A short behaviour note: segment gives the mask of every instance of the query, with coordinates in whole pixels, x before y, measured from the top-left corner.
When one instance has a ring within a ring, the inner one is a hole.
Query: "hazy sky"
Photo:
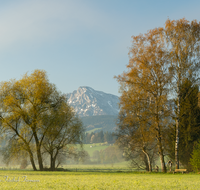
[[[89,86],[97,90],[119,95],[118,90],[119,86],[117,82],[113,77],[121,73],[125,70],[128,63],[128,52],[131,45],[131,35],[138,35],[156,27],[163,27],[166,19],[179,19],[184,17],[188,20],[195,20],[200,21],[200,0],[113,0],[0,0],[0,63],[1,67],[0,72],[0,81],[6,81],[14,78],[18,79],[27,72],[30,73],[36,69],[42,69],[47,71],[50,81],[55,84],[60,91],[64,93],[69,93],[81,86]]]

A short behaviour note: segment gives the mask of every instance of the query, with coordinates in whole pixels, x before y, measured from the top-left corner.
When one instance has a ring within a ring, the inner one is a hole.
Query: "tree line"
[[[92,156],[91,157],[87,151],[85,151],[85,156],[83,157],[77,157],[74,159],[70,159],[70,158],[66,160],[66,164],[85,164],[89,165],[102,164],[110,164],[112,165],[118,162],[120,162],[124,161],[123,152],[117,145],[113,145],[111,146],[107,144],[108,145],[107,148],[99,150],[94,150],[92,154]],[[97,145],[92,145],[91,149],[95,148],[96,146]]]
[[[93,153],[93,157],[92,157],[94,161],[93,160],[93,164],[94,162],[98,164],[107,164],[109,163],[113,165],[115,163],[124,161],[123,153],[121,149],[117,146],[108,146],[106,149],[98,151],[99,150],[95,150]]]
[[[195,20],[189,21],[185,19],[173,20],[168,19],[165,24],[165,27],[156,28],[148,31],[147,33],[136,36],[132,36],[133,41],[129,53],[129,63],[127,66],[127,70],[120,75],[115,77],[119,81],[121,94],[120,101],[120,111],[118,119],[118,143],[124,150],[126,157],[131,160],[134,165],[139,167],[146,162],[147,171],[152,171],[152,164],[156,156],[160,158],[162,172],[166,172],[166,158],[173,160],[177,169],[180,163],[185,167],[191,169],[192,160],[194,155],[193,151],[193,147],[197,144],[200,139],[200,126],[199,91],[200,46],[200,23]],[[143,164],[136,162],[136,158],[141,158],[138,160],[144,160]]]
[[[82,140],[84,144],[97,143],[102,143],[106,142],[110,144],[114,144],[116,139],[115,133],[113,132],[107,132],[109,131],[105,132],[101,131],[99,132],[97,132],[93,133],[95,132],[87,133],[87,132],[83,134],[83,140]]]

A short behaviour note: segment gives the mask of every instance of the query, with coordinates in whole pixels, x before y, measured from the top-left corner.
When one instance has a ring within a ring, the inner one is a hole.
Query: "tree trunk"
[[[53,161],[52,157],[53,157],[51,153],[50,155],[50,170],[52,171],[53,166],[53,162],[51,161]]]
[[[177,118],[176,121],[176,134],[175,149],[175,165],[176,169],[179,169],[179,120],[178,122],[179,118]]]
[[[180,73],[179,76],[177,86],[177,92],[178,96],[177,107],[177,111],[176,126],[176,133],[175,148],[175,165],[176,169],[179,169],[179,129],[180,117],[179,119],[180,115],[180,103],[181,99],[180,94],[181,96],[180,91]]]
[[[33,168],[34,171],[38,171],[37,170],[33,156],[33,154],[29,145],[25,140],[24,143],[26,144],[26,148],[28,149],[26,149],[29,155],[31,164]]]
[[[56,163],[56,159],[58,155],[58,150],[56,150],[56,152],[53,158],[53,166],[55,171],[56,167],[55,169],[56,165],[55,167]]]
[[[41,171],[43,171],[43,162],[41,153],[40,148],[39,144],[38,146],[36,142],[37,154],[38,162],[40,170]]]
[[[160,119],[159,118],[159,111],[158,106],[156,108],[156,115],[155,119],[156,123],[156,127],[155,129],[157,134],[156,136],[157,140],[157,144],[160,158],[162,172],[166,173],[167,172],[164,159],[164,155],[162,143],[161,132],[161,126],[159,124]],[[158,105],[159,105],[157,98],[156,101],[156,105]]]
[[[37,171],[37,169],[35,165],[35,164],[32,153],[29,153],[30,157],[31,164],[33,168],[34,171]]]
[[[55,167],[56,160],[58,153],[58,152],[57,150],[54,156],[53,155],[53,151],[50,155],[50,165],[51,171],[55,171],[56,169],[56,165]]]
[[[151,161],[149,155],[145,150],[145,149],[142,150],[143,152],[146,156],[148,163],[148,171],[151,172],[152,172],[152,168]]]
[[[157,141],[158,145],[158,149],[160,157],[161,166],[162,172],[166,173],[167,170],[166,169],[164,158],[164,156],[162,144],[161,138],[160,129],[159,125],[157,123],[157,139],[158,143]]]
[[[55,171],[55,164],[53,154],[52,152],[50,155],[50,169],[51,171]]]
[[[163,151],[161,143],[159,143],[158,148],[160,157],[161,165],[162,172],[166,173],[167,172],[164,159]]]
[[[33,131],[33,134],[35,139],[36,145],[36,149],[38,161],[40,171],[43,171],[43,161],[41,153],[41,148],[37,135],[35,131]]]

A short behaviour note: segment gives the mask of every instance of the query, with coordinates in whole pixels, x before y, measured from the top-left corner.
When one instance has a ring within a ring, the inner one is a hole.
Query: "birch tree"
[[[182,84],[181,87],[181,99],[180,112],[181,118],[180,116],[179,131],[179,159],[182,165],[189,170],[191,170],[191,166],[189,160],[190,160],[194,145],[197,143],[200,138],[200,108],[198,104],[198,99],[199,89],[198,85],[193,85],[189,79],[184,79]],[[174,160],[175,151],[174,146],[176,138],[176,135],[173,124],[169,129],[169,132],[167,133],[168,139],[169,157]],[[176,107],[175,105],[175,110],[177,110],[177,106]]]
[[[140,100],[140,95],[138,101],[148,102],[148,110],[143,107],[145,110],[141,118],[145,118],[146,122],[150,125],[150,134],[147,134],[156,139],[158,151],[160,158],[162,171],[166,173],[166,168],[164,158],[164,135],[166,126],[165,119],[169,118],[170,110],[168,106],[168,86],[171,79],[169,56],[168,52],[166,50],[165,42],[162,41],[162,36],[164,31],[163,28],[157,28],[143,35],[135,36],[131,37],[133,38],[132,46],[129,53],[130,56],[129,63],[127,66],[128,71],[117,77],[118,80],[121,85],[122,96],[120,103],[120,109],[128,109],[125,107],[130,104],[127,100],[123,98],[123,94],[128,92],[130,94],[138,96],[138,94],[144,94]]]
[[[184,101],[184,99],[181,99],[181,86],[185,78],[189,78],[193,85],[197,84],[199,78],[200,58],[200,24],[195,20],[190,22],[186,19],[174,20],[170,20],[168,19],[165,24],[163,36],[164,40],[168,46],[169,57],[171,64],[173,72],[173,89],[175,93],[177,104],[176,127],[176,131],[175,154],[175,160],[176,168],[179,168],[179,139],[180,121],[181,117],[180,110],[181,101]],[[192,92],[188,92],[189,95]]]

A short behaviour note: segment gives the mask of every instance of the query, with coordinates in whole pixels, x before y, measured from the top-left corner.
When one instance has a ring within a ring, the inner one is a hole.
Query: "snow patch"
[[[108,104],[112,107],[113,107],[110,101],[108,101]]]
[[[84,88],[82,88],[85,94],[86,90],[85,88]]]

